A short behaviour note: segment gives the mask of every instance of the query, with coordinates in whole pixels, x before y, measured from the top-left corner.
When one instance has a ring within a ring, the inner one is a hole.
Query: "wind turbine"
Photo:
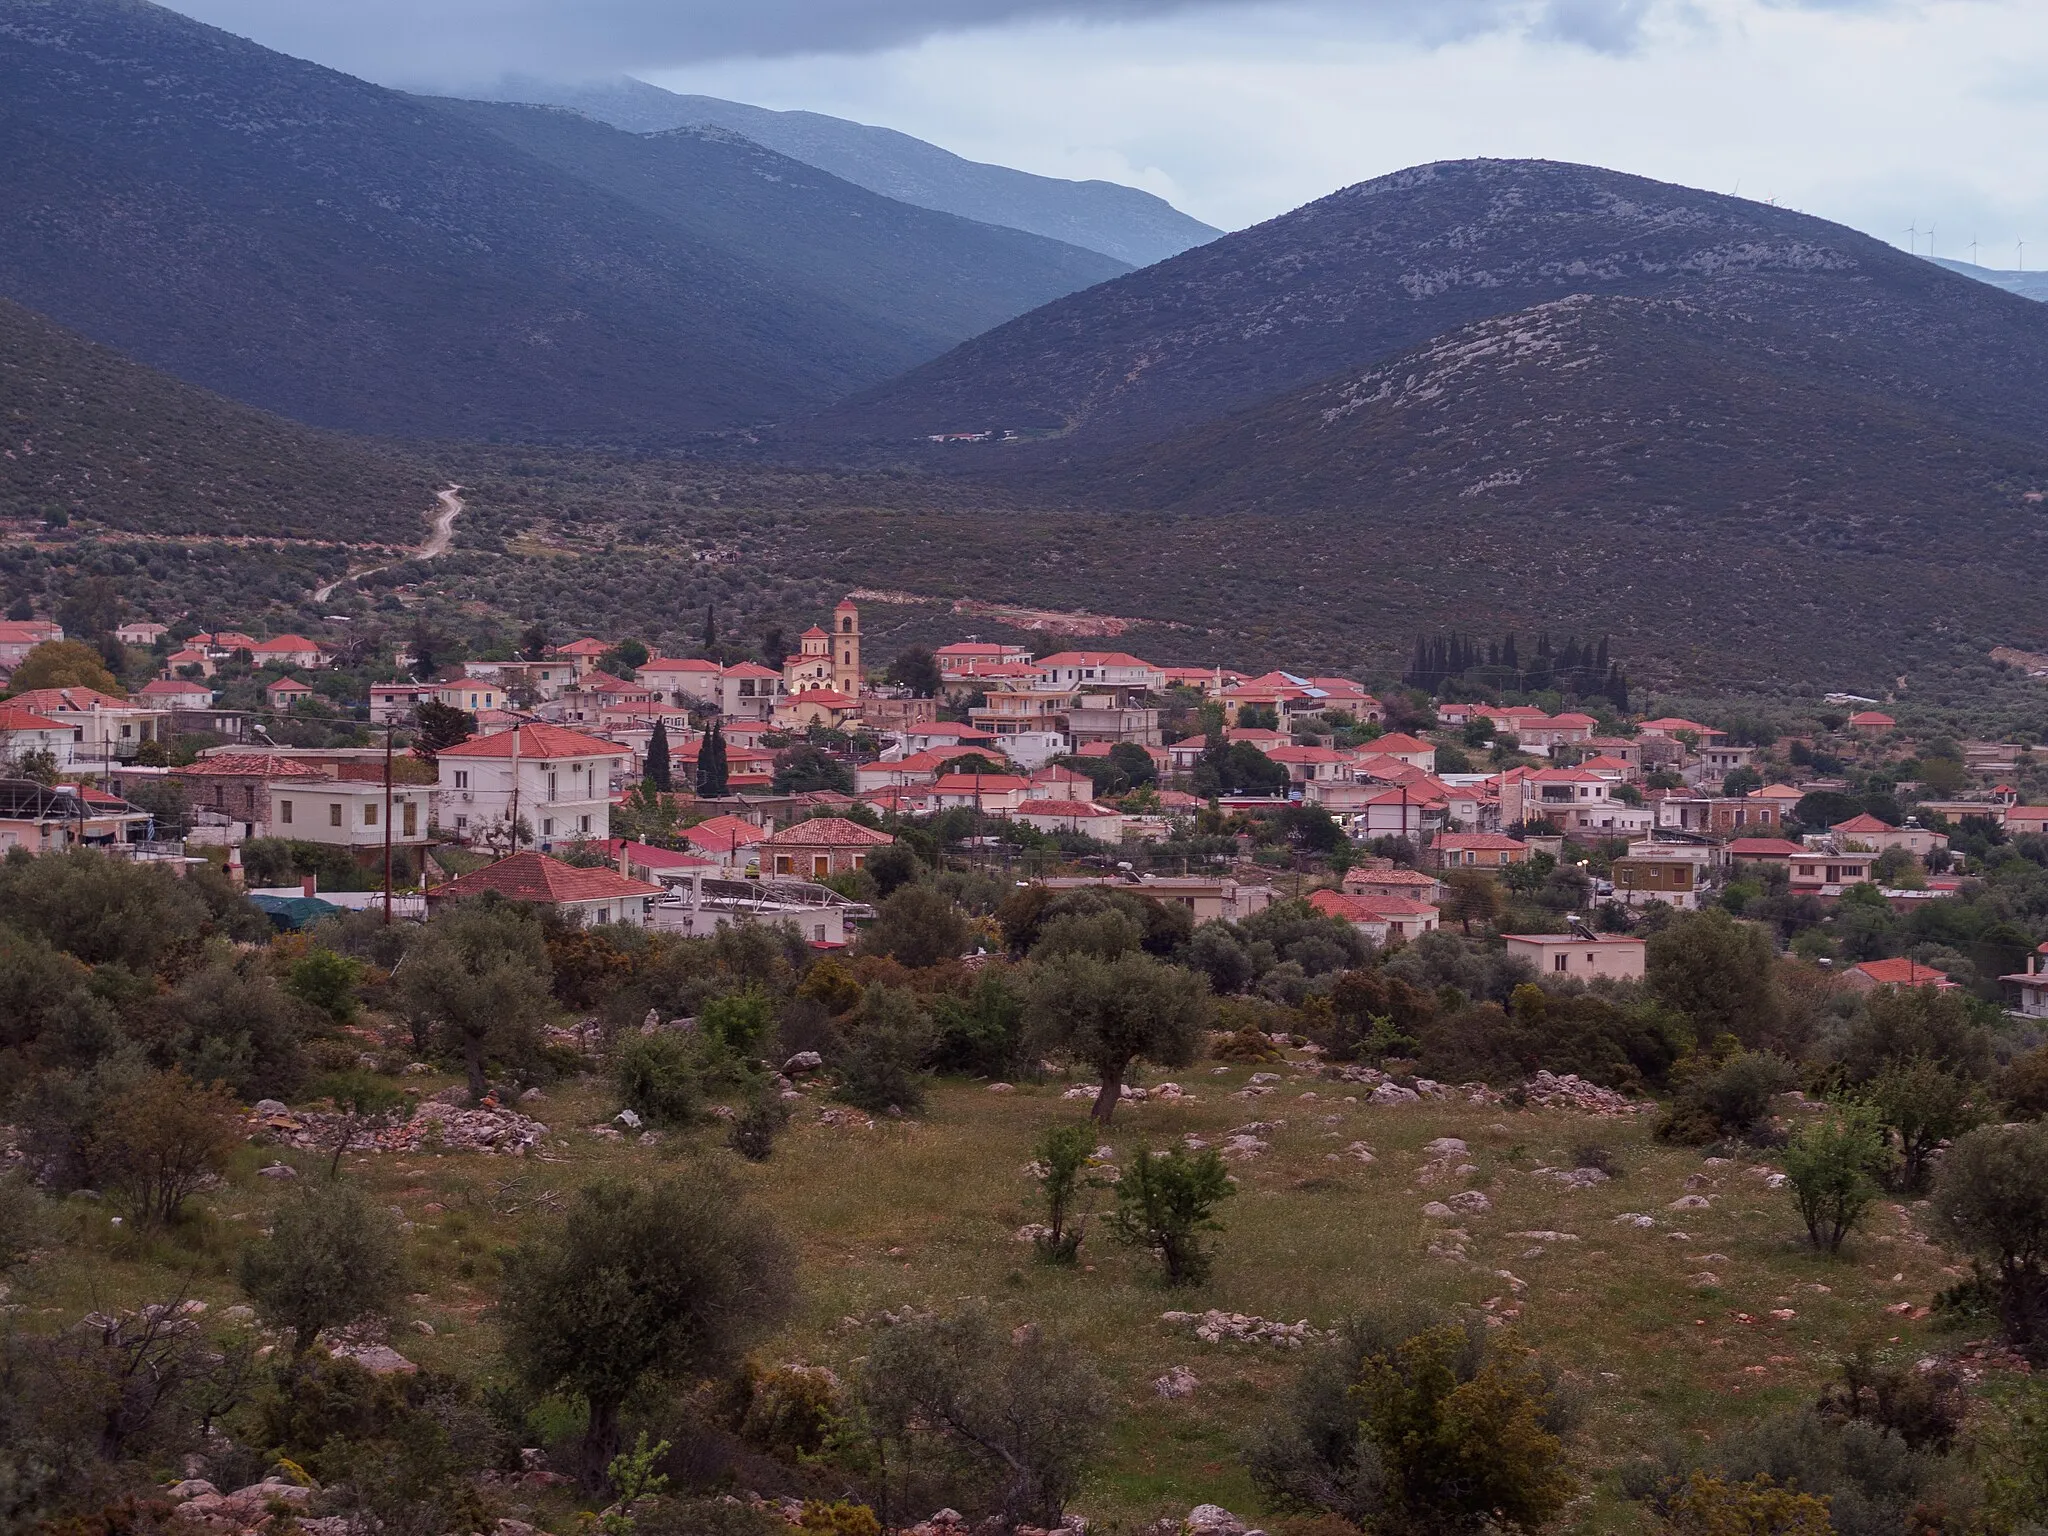
[[[1917,254],[1917,225],[1909,225],[1907,232],[1909,236],[1909,253]]]
[[[1969,247],[1971,251],[1971,264],[1974,266],[1979,265],[1978,258],[1978,242],[1974,237]]]
[[[1935,226],[1931,225],[1928,232],[1929,244],[1929,248],[1928,255],[1929,259],[1933,259],[1935,254],[1934,235],[1935,237]]]
[[[2024,249],[2025,243],[2023,239],[2018,242],[2018,270],[2024,273]]]

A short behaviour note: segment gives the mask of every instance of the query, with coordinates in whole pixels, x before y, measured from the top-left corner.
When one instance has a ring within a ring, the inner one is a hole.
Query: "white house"
[[[386,835],[384,786],[379,782],[348,780],[291,781],[277,779],[266,784],[269,808],[266,826],[271,836],[342,847],[361,854],[382,849]],[[430,789],[421,784],[394,784],[391,793],[389,832],[393,849],[422,846],[428,842]]]
[[[529,723],[442,749],[437,758],[442,814],[453,834],[473,840],[514,820],[524,821],[543,849],[556,841],[608,837],[612,774],[630,772],[631,752],[620,745],[560,726]]]
[[[1163,690],[1166,685],[1165,671],[1147,662],[1123,652],[1064,651],[1034,662],[1034,690],[1067,691],[1089,686],[1104,687],[1124,687],[1154,691]]]

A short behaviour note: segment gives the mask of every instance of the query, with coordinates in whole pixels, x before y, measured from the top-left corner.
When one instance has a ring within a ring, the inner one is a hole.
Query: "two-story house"
[[[630,771],[632,753],[617,744],[563,727],[546,724],[526,724],[447,747],[436,756],[442,814],[454,834],[471,841],[522,820],[542,848],[559,841],[608,836],[612,774]]]

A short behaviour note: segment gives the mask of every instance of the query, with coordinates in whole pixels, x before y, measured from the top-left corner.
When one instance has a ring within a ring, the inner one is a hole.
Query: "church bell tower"
[[[838,605],[834,611],[831,641],[833,666],[832,685],[834,689],[851,697],[858,697],[863,691],[863,676],[861,664],[861,644],[857,607],[850,598]]]

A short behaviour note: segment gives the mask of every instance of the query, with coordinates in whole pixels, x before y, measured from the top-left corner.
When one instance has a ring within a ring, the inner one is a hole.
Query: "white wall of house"
[[[438,761],[440,804],[444,832],[472,839],[505,822],[515,813],[530,826],[536,846],[609,836],[611,758],[523,759],[517,765],[517,796],[511,759],[447,756]]]

